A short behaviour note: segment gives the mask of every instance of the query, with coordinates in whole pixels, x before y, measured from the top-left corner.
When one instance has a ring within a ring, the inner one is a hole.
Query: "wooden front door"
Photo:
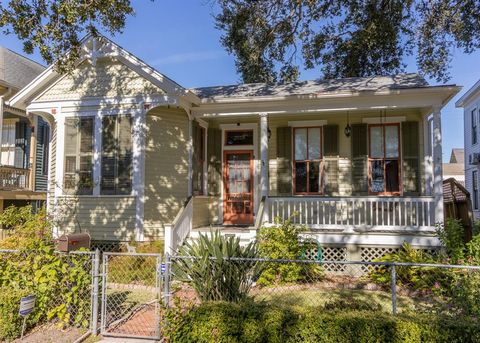
[[[253,224],[253,151],[224,151],[224,201],[223,205],[224,217],[224,224],[239,225],[248,225]]]

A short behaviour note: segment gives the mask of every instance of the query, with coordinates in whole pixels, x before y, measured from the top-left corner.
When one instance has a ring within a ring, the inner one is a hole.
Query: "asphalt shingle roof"
[[[283,84],[273,85],[262,83],[243,84],[223,86],[202,87],[191,89],[195,94],[201,98],[219,99],[220,98],[241,98],[246,97],[269,96],[307,95],[318,94],[342,92],[348,91],[352,92],[373,91],[415,88],[427,87],[429,86],[426,80],[418,74],[412,73],[408,74],[400,74],[392,76],[384,76],[362,77],[336,79],[301,81]]]
[[[45,67],[28,58],[21,55],[7,48],[0,46],[0,80],[18,89],[22,88],[32,81],[36,77],[45,70]]]

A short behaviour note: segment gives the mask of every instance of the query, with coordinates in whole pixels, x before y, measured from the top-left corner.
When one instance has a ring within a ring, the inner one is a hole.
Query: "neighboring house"
[[[45,70],[43,66],[6,48],[0,46],[0,187],[0,211],[11,205],[21,206],[31,202],[35,207],[46,200],[48,164],[48,150],[49,128],[42,118],[32,114],[27,114],[25,110],[10,106],[7,103],[19,90],[29,83]]]
[[[443,179],[446,180],[446,179],[453,178],[461,184],[465,186],[465,172],[464,149],[458,148],[453,148],[451,154],[449,163],[443,163]]]
[[[480,154],[480,134],[479,130],[480,120],[480,79],[476,84],[465,93],[456,103],[456,107],[463,108],[464,110],[464,138],[465,160],[464,164],[465,172],[465,187],[470,192],[472,201],[472,206],[475,218],[480,218],[479,180]]]
[[[10,104],[39,115],[52,124],[50,183],[48,192],[50,212],[66,204],[64,222],[57,225],[55,234],[84,230],[90,232],[94,240],[141,241],[165,237],[168,249],[174,249],[187,238],[216,225],[226,233],[240,235],[244,240],[252,239],[261,224],[271,225],[276,217],[288,218],[298,212],[293,221],[307,225],[310,234],[324,246],[325,258],[336,253],[336,258],[369,259],[396,248],[406,240],[419,248],[431,248],[440,244],[434,233],[434,223],[443,221],[441,108],[461,89],[455,85],[431,86],[418,74],[298,82],[275,86],[252,84],[187,89],[176,83],[108,39],[87,37],[82,41],[84,53],[72,74],[59,76],[51,66],[10,100]],[[433,120],[434,140],[430,128]]]

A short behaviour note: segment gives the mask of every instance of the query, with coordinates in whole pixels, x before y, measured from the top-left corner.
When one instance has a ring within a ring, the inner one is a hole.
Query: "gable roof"
[[[44,66],[28,58],[0,45],[0,83],[18,90],[24,87],[45,70]]]
[[[463,165],[464,163],[464,149],[462,148],[455,148],[453,149],[452,150],[450,159],[450,163],[457,163]]]
[[[478,80],[465,94],[456,101],[455,105],[457,108],[460,107],[464,107],[468,102],[469,101],[476,96],[480,96],[480,80]]]
[[[428,87],[429,86],[426,80],[418,74],[412,73],[408,74],[400,74],[392,76],[384,76],[362,77],[305,81],[301,81],[276,85],[270,85],[263,83],[254,83],[224,86],[202,87],[191,90],[201,98],[217,99],[224,98],[239,98],[250,97],[273,96],[306,95],[326,93],[331,93],[350,92],[355,93],[365,91],[374,91]]]
[[[190,100],[195,101],[199,100],[194,94],[171,79],[160,73],[155,69],[137,57],[121,47],[106,37],[101,35],[95,37],[88,35],[81,40],[81,44],[85,51],[91,47],[92,51],[87,53],[85,57],[80,59],[78,65],[87,59],[95,59],[101,57],[116,58],[134,70],[139,74],[169,94],[181,96],[189,96]],[[55,71],[55,66],[52,64],[14,96],[9,100],[9,105],[25,109],[29,100],[63,77],[64,76]],[[98,51],[94,52],[94,47],[100,45],[107,51],[103,53]]]

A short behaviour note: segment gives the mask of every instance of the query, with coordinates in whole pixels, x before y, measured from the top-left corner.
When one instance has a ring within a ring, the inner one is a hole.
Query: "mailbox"
[[[91,239],[89,233],[81,233],[77,234],[62,235],[57,241],[57,250],[63,252],[68,252],[78,250],[81,248],[85,248],[90,249],[90,245]]]

